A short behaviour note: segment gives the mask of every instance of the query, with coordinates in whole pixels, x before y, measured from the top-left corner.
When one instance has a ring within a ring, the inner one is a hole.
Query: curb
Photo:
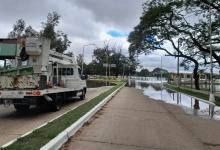
[[[84,124],[85,123],[97,112],[114,96],[118,93],[120,89],[124,87],[125,84],[124,84],[121,86],[112,93],[109,95],[103,100],[88,112],[78,120],[69,127],[59,134],[40,149],[41,150],[57,150],[69,139],[81,128]]]
[[[37,127],[33,129],[18,137],[12,140],[1,146],[0,145],[0,149],[3,148],[5,148],[9,146],[15,142],[20,138],[27,136],[32,133],[36,130],[47,125],[48,123],[52,122],[60,117],[61,117],[71,111],[75,109],[81,105],[77,106],[76,106],[72,108],[68,111],[63,113],[52,119]],[[82,105],[85,103],[80,104]]]

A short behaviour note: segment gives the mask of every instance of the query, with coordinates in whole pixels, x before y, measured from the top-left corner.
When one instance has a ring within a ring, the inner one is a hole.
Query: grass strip
[[[189,88],[182,87],[178,87],[174,85],[166,84],[164,86],[169,89],[179,92],[183,93],[196,97],[209,101],[209,94],[203,93],[201,90],[201,92],[198,90],[196,91]],[[218,106],[220,106],[220,98],[219,96],[215,96],[215,100],[216,100],[215,104]]]
[[[54,138],[60,133],[75,122],[89,111],[100,102],[109,95],[125,83],[123,82],[118,82],[116,86],[112,87],[112,88],[89,101],[64,115],[61,117],[49,123],[45,126],[34,131],[30,134],[22,138],[19,138],[16,142],[9,146],[5,148],[1,148],[1,150],[38,150],[47,143]]]

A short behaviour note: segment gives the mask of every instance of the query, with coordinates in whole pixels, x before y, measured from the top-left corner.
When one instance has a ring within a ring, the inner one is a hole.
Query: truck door
[[[80,85],[80,89],[84,89],[86,86],[86,80],[81,78],[83,77],[81,76],[83,76],[81,71],[82,71],[78,66],[78,74]]]
[[[58,85],[59,86],[61,82],[62,68],[54,68],[53,71],[53,83],[54,85]]]

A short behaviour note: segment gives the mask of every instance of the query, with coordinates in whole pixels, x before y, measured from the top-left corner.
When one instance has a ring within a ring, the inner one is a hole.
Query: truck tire
[[[82,90],[80,97],[80,100],[84,100],[85,98],[85,94],[86,94],[85,90]]]
[[[15,106],[16,111],[21,112],[25,112],[29,110],[30,106],[31,105],[25,104],[14,104],[14,108]]]
[[[54,94],[53,98],[52,96],[53,100],[50,104],[52,112],[53,111],[59,111],[62,107],[62,103],[63,105],[62,101],[63,103],[61,95],[56,94],[55,96]]]
[[[84,90],[85,92],[85,96],[87,92],[87,88],[85,88]]]

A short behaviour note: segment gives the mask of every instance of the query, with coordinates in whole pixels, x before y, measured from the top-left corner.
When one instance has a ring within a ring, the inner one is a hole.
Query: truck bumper
[[[40,91],[36,90],[31,90],[25,91],[21,90],[23,91],[15,90],[11,90],[7,91],[0,91],[0,99],[24,99],[26,97],[31,97],[42,96]]]

